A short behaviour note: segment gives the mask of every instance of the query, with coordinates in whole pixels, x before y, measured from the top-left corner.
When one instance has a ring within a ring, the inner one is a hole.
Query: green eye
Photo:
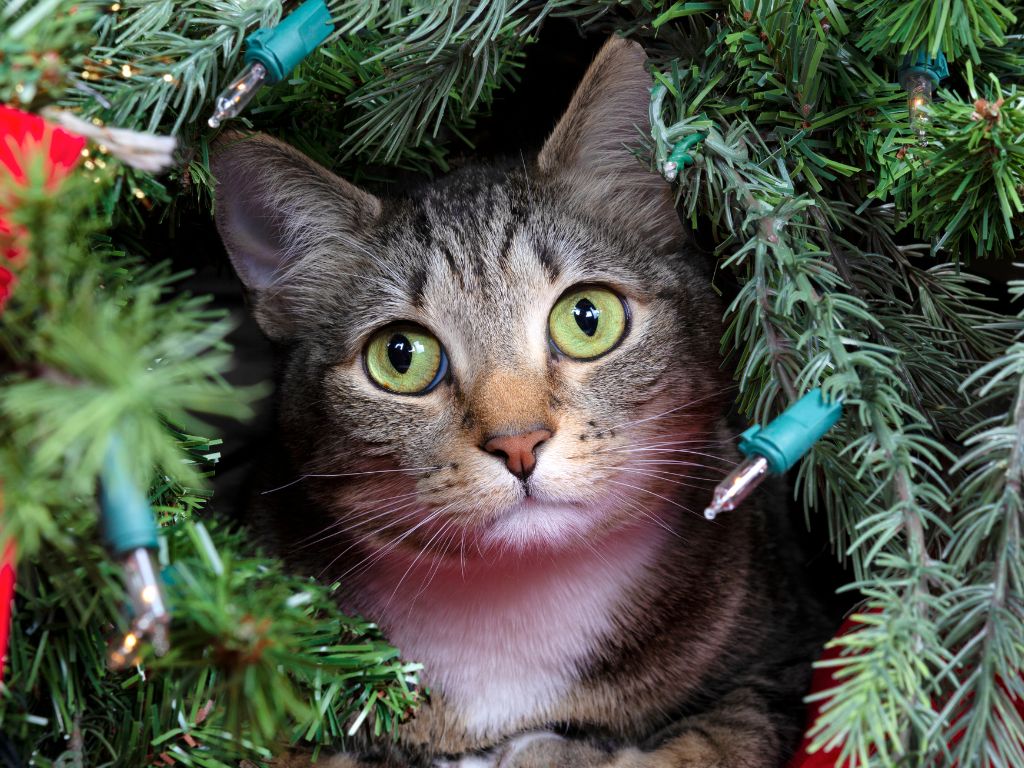
[[[401,394],[423,394],[431,390],[440,382],[447,370],[447,358],[439,341],[425,329],[412,325],[398,325],[385,328],[375,333],[367,346],[364,354],[367,372],[372,381],[386,390]]]
[[[599,357],[614,348],[625,334],[627,323],[626,309],[623,300],[615,293],[605,288],[581,286],[571,289],[560,298],[551,311],[549,318],[549,331],[551,339],[556,348],[568,357],[580,360],[589,360]]]

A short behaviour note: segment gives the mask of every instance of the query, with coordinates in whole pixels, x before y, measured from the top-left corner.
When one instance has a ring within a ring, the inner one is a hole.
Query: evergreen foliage
[[[184,432],[208,432],[197,415],[246,416],[251,392],[232,390],[221,378],[230,361],[226,318],[203,299],[175,291],[175,277],[160,265],[148,267],[114,248],[105,233],[111,218],[99,208],[119,174],[115,162],[95,156],[87,173],[71,176],[56,190],[39,153],[24,152],[25,180],[0,175],[0,209],[20,254],[16,286],[0,313],[4,374],[0,395],[0,475],[2,479],[3,533],[16,541],[20,569],[8,669],[0,695],[0,732],[17,740],[35,765],[147,765],[165,756],[184,765],[225,766],[245,757],[266,760],[294,739],[312,739],[318,744],[340,744],[362,726],[382,735],[418,704],[417,665],[400,660],[371,624],[340,615],[329,588],[283,572],[280,565],[252,550],[239,533],[194,522],[191,516],[205,503],[204,481],[216,461],[216,442]],[[99,541],[95,490],[103,461],[114,436],[131,447],[136,482],[148,487],[166,532],[161,553],[174,620],[171,653],[154,658],[145,646],[140,666],[130,674],[107,671],[108,642],[128,631],[122,572]]]
[[[811,525],[826,525],[836,554],[852,566],[851,590],[862,597],[857,631],[833,641],[845,650],[813,740],[862,765],[1024,766],[1024,724],[1017,706],[1024,695],[1024,552],[1021,535],[1024,470],[1024,314],[1005,314],[1005,288],[970,274],[978,261],[1017,259],[1024,216],[1024,4],[1015,0],[641,0],[377,2],[334,0],[335,35],[284,83],[262,92],[245,117],[349,176],[395,168],[441,169],[500,89],[515,86],[517,69],[545,16],[565,15],[591,30],[628,33],[647,45],[677,135],[707,134],[677,181],[680,209],[740,287],[727,312],[722,351],[736,364],[743,412],[763,422],[814,385],[845,401],[845,417],[800,466],[796,485]],[[39,178],[18,190],[17,222],[31,232],[30,252],[0,322],[5,374],[0,383],[3,532],[17,540],[22,561],[10,673],[0,706],[3,730],[38,748],[35,761],[44,765],[76,754],[88,764],[139,764],[164,750],[185,765],[222,765],[243,755],[259,760],[286,739],[335,742],[366,716],[382,734],[414,703],[415,666],[400,662],[365,623],[337,615],[327,588],[286,576],[227,529],[194,524],[214,448],[197,414],[242,414],[242,400],[223,383],[225,327],[198,299],[174,295],[167,271],[127,256],[104,232],[142,194],[160,205],[211,187],[204,159],[211,133],[203,122],[219,89],[238,71],[244,35],[281,17],[280,3],[217,0],[96,2],[16,1],[0,13],[0,96],[34,110],[54,102],[118,126],[177,132],[185,145],[185,177],[159,182],[108,164],[70,177],[56,205]],[[175,616],[172,653],[121,677],[103,669],[103,629],[123,622],[118,572],[95,541],[93,488],[106,441],[115,430],[126,437],[168,528],[166,552]],[[904,55],[922,49],[947,55],[953,72],[914,127],[897,73]],[[262,687],[285,692],[272,700],[249,695]]]

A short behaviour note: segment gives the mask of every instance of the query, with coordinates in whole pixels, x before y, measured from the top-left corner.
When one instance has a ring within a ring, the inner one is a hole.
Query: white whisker
[[[703,515],[677,502],[672,499],[640,486],[622,482],[608,478],[606,481],[612,483],[637,490],[654,496],[687,512],[700,516],[703,520]]]
[[[615,491],[610,491],[610,495],[619,502],[628,505],[630,509],[637,513],[643,518],[654,523],[677,538],[683,540],[682,536],[662,519],[655,515],[647,508],[639,504],[639,502]],[[635,517],[632,519],[640,519]]]
[[[597,465],[597,468],[609,470],[621,470],[655,474],[708,483],[717,484],[726,473],[725,469],[709,467],[701,467],[712,471],[709,473],[690,474],[669,469],[659,469],[655,466],[637,466],[632,462],[625,462],[621,464]]]
[[[402,494],[375,500],[375,506],[364,510],[357,511],[339,518],[316,532],[298,540],[295,544],[303,544],[308,541],[326,533],[329,531],[357,520],[362,520],[369,514],[382,511],[385,508],[379,505],[393,506],[394,502],[413,497],[418,496],[420,492],[414,492]]]
[[[351,543],[348,547],[333,558],[318,576],[318,579],[346,553],[358,547],[365,542],[406,521],[412,519],[421,514],[421,509],[417,507],[411,511],[377,528],[366,533]],[[373,554],[386,550],[386,546],[359,561],[339,576],[336,580],[340,581],[373,557]],[[429,521],[433,516],[429,514],[426,518],[392,543],[398,544],[407,535],[424,523]]]
[[[430,537],[426,543],[420,547],[412,562],[403,574],[396,585],[392,593],[381,610],[385,615],[392,601],[393,601],[405,580],[425,553],[429,551],[430,547],[434,540],[446,530],[454,521],[450,519]]]
[[[715,480],[711,479],[702,481],[710,484],[707,486],[695,485],[695,484],[673,479],[667,476],[674,473],[668,473],[651,470],[637,469],[620,466],[618,467],[602,467],[608,469],[615,471],[630,472],[672,483],[672,484],[684,487],[708,491],[712,490],[715,484]],[[678,475],[682,477],[701,480],[687,475]]]
[[[614,451],[616,453],[670,453],[699,456],[722,462],[734,466],[737,462],[721,456],[700,451],[680,448],[638,448],[636,449],[624,449],[620,451]],[[614,453],[611,450],[607,453]]]
[[[582,532],[573,529],[572,532],[573,536],[581,542],[585,548],[598,558],[607,568],[614,570],[614,566],[607,559]]]
[[[688,446],[709,447],[713,445],[729,444],[734,442],[737,436],[718,439],[705,438],[697,439],[675,440],[667,440],[663,438],[653,438],[648,441],[633,442],[607,448],[601,448],[593,453],[615,452],[623,449],[669,447],[674,446]]]
[[[722,468],[698,462],[686,460],[664,458],[646,459],[636,458],[630,458],[625,461],[630,464],[672,465],[698,467],[706,468],[721,472],[726,471]]]
[[[379,470],[373,470],[345,473],[307,473],[292,481],[278,487],[260,492],[264,495],[276,492],[292,486],[306,479],[313,478],[336,478],[362,476],[375,475],[393,473],[410,473],[431,471],[443,468],[439,465],[428,467],[391,469]]]
[[[436,519],[454,503],[448,503],[427,515],[424,519],[384,546],[380,548],[370,555],[357,563],[340,576],[339,580],[356,571],[372,565],[389,552],[398,547],[401,543],[418,529]],[[372,534],[364,538],[369,538]]]
[[[465,567],[466,563],[465,556],[465,544],[466,526],[462,526],[462,529],[460,545],[460,571],[463,581],[465,581]]]
[[[649,465],[656,466],[664,465],[669,466],[678,466],[691,468],[695,470],[707,470],[708,473],[720,478],[729,468],[696,461],[672,459],[655,459],[631,458],[622,459],[620,463],[600,465],[606,467]]]
[[[640,419],[625,422],[609,427],[605,430],[610,429],[621,429],[622,427],[639,424],[662,418],[670,414],[674,413],[711,398],[720,396],[723,392],[737,388],[738,385],[731,385],[722,390],[716,391],[702,397],[695,399],[664,412]]]
[[[439,546],[443,548],[440,554],[435,556],[435,560],[434,564],[428,573],[420,589],[413,598],[410,603],[410,609],[422,594],[430,585],[440,569],[456,536],[456,531],[452,530],[452,536],[443,539]],[[449,519],[440,530],[444,531],[453,529],[456,525],[456,519]]]
[[[418,503],[415,499],[401,504],[390,506],[381,510],[379,509],[369,510],[362,515],[353,516],[343,521],[351,524],[337,530],[333,530],[328,533],[326,528],[320,537],[311,542],[301,544],[303,546],[296,547],[294,551],[306,549],[364,526],[374,520],[391,515]],[[392,521],[378,530],[383,530],[406,518],[404,517]],[[365,515],[371,512],[377,512],[369,517]]]
[[[704,479],[710,475],[720,479],[730,468],[687,460],[661,459],[651,459],[629,458],[619,464],[605,466],[639,466],[653,469],[660,466],[675,467],[685,467],[697,470],[707,470],[707,472],[696,475],[690,475],[691,479]],[[666,469],[665,472],[672,471]]]

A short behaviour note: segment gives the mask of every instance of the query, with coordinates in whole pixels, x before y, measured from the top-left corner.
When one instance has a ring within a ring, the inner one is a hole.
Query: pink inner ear
[[[629,148],[638,147],[649,130],[649,90],[653,81],[645,67],[647,58],[640,44],[613,37],[605,44],[583,78],[566,111],[540,153],[537,165],[545,175],[562,180],[587,213],[593,217],[617,220],[623,228],[635,233],[661,253],[678,249],[685,239],[685,232],[676,213],[671,187],[660,176],[644,166]]]
[[[537,162],[544,173],[553,173],[584,169],[599,176],[612,177],[631,170],[627,162],[637,163],[626,147],[638,144],[642,134],[647,132],[649,125],[648,111],[649,91],[652,80],[645,68],[646,56],[640,45],[614,36],[603,47],[585,74],[568,107],[541,151]]]
[[[248,287],[257,292],[274,284],[296,248],[296,239],[304,239],[303,252],[327,239],[354,235],[373,226],[381,208],[379,200],[331,173],[283,142],[260,134],[241,138],[238,134],[226,137],[214,149],[211,165],[217,181],[215,221],[235,268]]]
[[[273,223],[274,216],[262,203],[253,200],[250,193],[244,193],[228,199],[222,212],[227,219],[222,226],[222,233],[229,242],[228,249],[235,267],[246,286],[257,291],[265,288],[272,284],[275,277],[286,259],[285,249],[280,241],[280,235]]]

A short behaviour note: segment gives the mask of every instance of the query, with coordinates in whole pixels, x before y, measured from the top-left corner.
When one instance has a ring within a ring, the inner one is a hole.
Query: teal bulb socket
[[[675,145],[668,157],[668,162],[675,162],[678,168],[683,168],[692,164],[694,160],[691,150],[695,148],[707,136],[707,132],[697,132],[686,137]]]
[[[111,439],[101,473],[100,498],[103,536],[115,556],[121,556],[141,547],[151,549],[158,546],[158,528],[153,511],[143,493],[133,479],[128,467],[126,451],[119,438],[115,436]]]
[[[905,81],[914,76],[923,75],[932,81],[933,87],[938,85],[942,80],[949,76],[948,62],[940,50],[935,58],[929,58],[926,48],[922,48],[905,56],[899,70],[899,81],[906,88]]]
[[[277,26],[258,30],[246,37],[245,63],[260,62],[267,69],[267,84],[274,84],[286,78],[302,60],[327,39],[334,30],[331,14],[324,0],[308,0],[283,19]]]
[[[785,473],[840,419],[842,408],[841,401],[827,402],[820,388],[810,391],[791,405],[765,427],[756,424],[740,436],[739,449],[746,456],[763,456],[768,462],[769,471],[776,474]]]

